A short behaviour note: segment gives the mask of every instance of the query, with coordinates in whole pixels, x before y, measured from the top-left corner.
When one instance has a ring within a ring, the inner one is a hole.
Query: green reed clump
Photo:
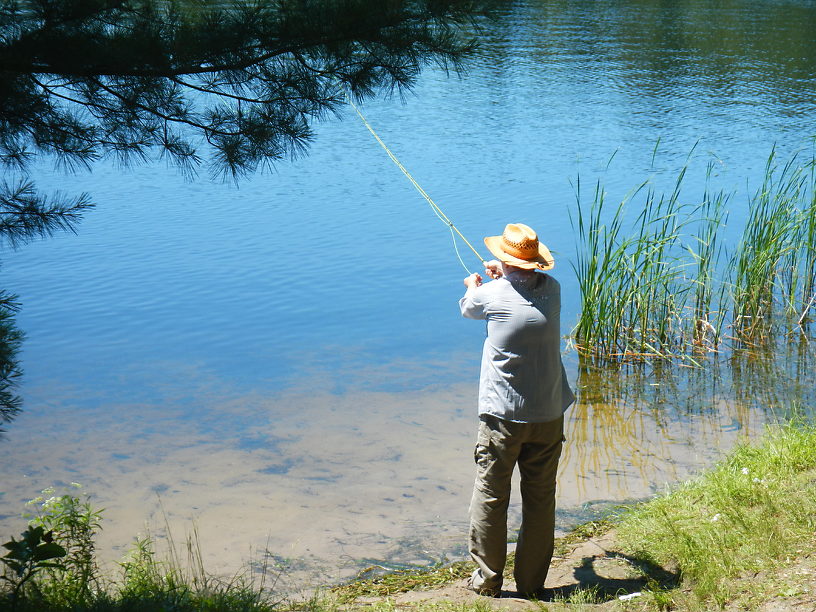
[[[807,176],[804,182],[801,210],[799,212],[794,239],[794,246],[790,259],[786,264],[791,273],[790,289],[788,291],[788,310],[794,314],[798,313],[798,324],[802,324],[813,304],[816,297],[816,155],[811,155],[807,168]]]
[[[735,253],[732,266],[734,270],[733,301],[735,335],[742,340],[748,340],[767,337],[772,320],[774,299],[777,294],[784,296],[789,305],[795,287],[797,250],[794,240],[800,216],[799,206],[805,177],[802,168],[797,166],[795,157],[788,161],[779,171],[776,165],[776,155],[772,152],[767,162],[762,186],[749,203],[749,217]],[[784,283],[784,276],[789,278],[788,283]],[[788,263],[783,270],[782,262]]]
[[[617,339],[621,334],[622,319],[619,299],[615,292],[623,280],[619,271],[619,262],[623,260],[625,244],[621,234],[624,200],[617,208],[608,222],[603,221],[606,195],[600,182],[596,183],[593,200],[587,212],[581,204],[581,181],[579,175],[577,183],[577,220],[570,215],[571,221],[578,234],[580,245],[574,267],[577,276],[581,299],[581,314],[574,331],[577,343],[582,352],[612,355],[617,349]]]
[[[683,282],[685,262],[678,257],[678,248],[684,227],[689,216],[688,208],[679,203],[680,188],[686,171],[684,167],[677,178],[674,189],[669,196],[658,196],[652,187],[646,190],[645,204],[635,223],[634,233],[628,242],[625,263],[621,270],[627,277],[625,283],[630,299],[624,309],[626,338],[626,346],[622,347],[622,354],[671,354],[685,341],[682,321],[683,311],[690,285]]]
[[[694,344],[698,347],[715,346],[719,344],[725,313],[722,308],[725,284],[715,282],[722,250],[722,242],[719,236],[719,230],[724,224],[727,213],[726,208],[730,195],[721,190],[713,193],[709,190],[714,163],[709,163],[706,174],[706,185],[699,211],[700,218],[692,245],[686,250],[694,263],[693,268],[695,275],[691,278],[693,298],[693,317],[692,321]]]
[[[606,211],[606,195],[600,182],[596,183],[593,199],[587,212],[581,201],[580,177],[576,189],[578,203],[576,216],[570,218],[579,240],[575,269],[581,294],[581,313],[574,332],[576,346],[582,354],[592,357],[617,359],[672,356],[687,342],[683,311],[693,286],[685,280],[688,263],[680,257],[683,233],[694,209],[679,202],[680,191],[685,172],[685,167],[677,177],[673,191],[668,195],[658,195],[648,182],[641,183],[610,212]],[[628,208],[640,205],[640,210],[633,222],[623,226]]]
[[[712,602],[720,606],[732,599],[743,586],[734,581],[737,577],[775,569],[784,564],[792,551],[811,541],[816,524],[816,428],[812,424],[793,423],[769,431],[760,446],[741,445],[717,467],[694,480],[682,484],[672,491],[638,506],[623,516],[618,528],[618,538],[634,556],[662,565],[677,564],[686,587],[692,591],[702,609]]]
[[[708,164],[704,191],[700,200],[681,203],[681,189],[690,164],[682,166],[669,193],[658,193],[648,180],[638,185],[616,205],[610,205],[601,182],[596,182],[591,202],[583,203],[579,176],[576,189],[577,207],[570,217],[578,242],[574,267],[581,296],[581,312],[573,333],[575,344],[581,354],[592,359],[617,361],[653,358],[680,358],[694,361],[694,352],[718,350],[725,336],[741,344],[755,344],[769,340],[777,321],[802,323],[816,299],[816,175],[813,157],[804,161],[799,153],[780,166],[773,150],[766,165],[762,185],[749,200],[749,214],[740,238],[730,249],[721,235],[733,194],[712,188],[713,163]]]

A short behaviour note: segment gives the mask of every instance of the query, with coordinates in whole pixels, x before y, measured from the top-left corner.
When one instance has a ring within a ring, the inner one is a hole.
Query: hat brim
[[[539,241],[539,251],[538,256],[534,259],[527,260],[518,258],[506,252],[502,248],[502,236],[489,236],[484,238],[484,242],[486,246],[494,256],[502,262],[515,267],[526,269],[551,270],[554,266],[554,260],[548,248]]]

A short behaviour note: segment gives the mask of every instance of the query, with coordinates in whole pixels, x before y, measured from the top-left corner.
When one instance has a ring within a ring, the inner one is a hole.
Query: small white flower
[[[53,505],[57,502],[57,496],[53,496],[43,501],[42,506],[43,509],[46,509]]]
[[[710,520],[712,522],[716,522],[721,518],[721,514],[720,513],[716,513]]]
[[[747,475],[749,474],[749,470],[747,467],[743,467],[741,471],[743,475]]]

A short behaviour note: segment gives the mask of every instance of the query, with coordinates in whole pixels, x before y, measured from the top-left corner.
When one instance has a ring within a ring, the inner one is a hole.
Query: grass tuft
[[[385,597],[414,590],[425,590],[437,588],[458,580],[468,577],[475,567],[474,563],[467,561],[462,561],[443,566],[435,566],[431,568],[418,568],[391,572],[372,578],[360,578],[350,583],[332,588],[331,591],[340,603],[347,603],[365,597]],[[366,575],[364,570],[360,575]]]
[[[788,554],[803,542],[812,542],[816,524],[816,432],[815,426],[798,423],[771,429],[760,446],[741,445],[720,464],[702,477],[682,484],[673,490],[637,507],[623,516],[618,528],[618,537],[633,554],[650,562],[665,566],[676,562],[685,584],[701,604],[712,603],[720,606],[737,596],[735,579],[774,570],[784,563]]]

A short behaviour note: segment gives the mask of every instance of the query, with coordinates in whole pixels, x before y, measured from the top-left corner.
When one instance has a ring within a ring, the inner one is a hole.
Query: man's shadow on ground
[[[593,602],[600,603],[614,599],[622,595],[640,591],[648,586],[651,590],[657,588],[666,590],[676,588],[680,583],[680,574],[666,569],[648,560],[614,551],[609,551],[601,556],[584,556],[580,565],[574,568],[573,575],[575,582],[564,586],[544,589],[542,593],[537,593],[533,598],[540,601],[568,600],[578,592],[586,592]],[[635,577],[607,577],[597,571],[596,565],[611,560],[622,560],[630,567],[630,573],[640,574]],[[508,597],[524,597],[524,595],[513,591],[506,591]]]

